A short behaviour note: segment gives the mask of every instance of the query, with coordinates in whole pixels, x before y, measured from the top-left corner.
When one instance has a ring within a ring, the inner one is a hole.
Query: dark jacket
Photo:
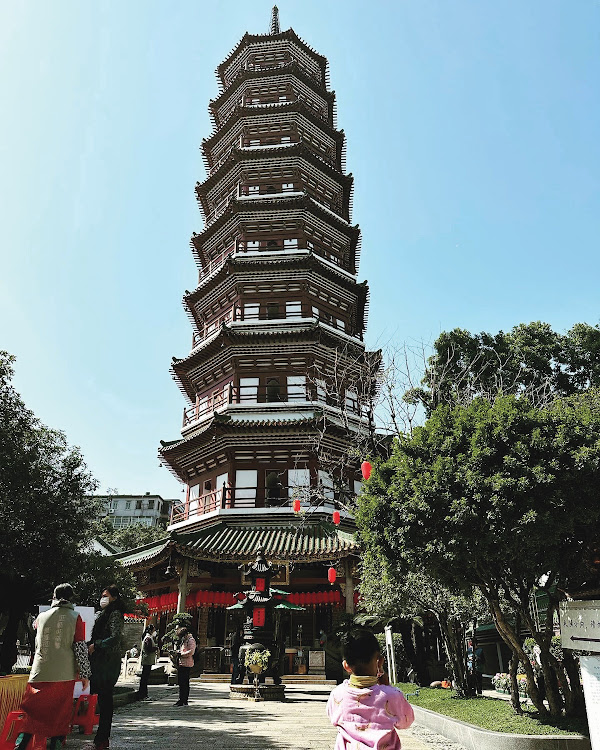
[[[90,661],[92,677],[95,687],[111,687],[115,685],[118,679],[121,667],[122,649],[122,638],[124,622],[123,613],[112,603],[105,609],[98,614],[92,632],[92,637],[90,643],[94,643],[94,651],[90,656]]]

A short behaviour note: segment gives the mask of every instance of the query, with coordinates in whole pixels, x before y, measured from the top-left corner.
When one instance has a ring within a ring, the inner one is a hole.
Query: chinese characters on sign
[[[560,603],[560,612],[561,643],[563,648],[596,652],[600,652],[600,601],[569,601]]]

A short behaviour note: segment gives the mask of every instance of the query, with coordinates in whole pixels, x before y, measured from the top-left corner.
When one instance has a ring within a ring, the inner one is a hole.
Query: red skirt
[[[28,682],[21,704],[21,711],[25,713],[24,732],[47,737],[65,736],[69,734],[71,721],[73,713],[73,693],[75,681],[62,681],[60,682]]]

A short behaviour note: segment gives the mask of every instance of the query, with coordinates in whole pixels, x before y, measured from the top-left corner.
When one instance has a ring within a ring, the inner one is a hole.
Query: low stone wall
[[[466,723],[428,710],[418,706],[413,705],[416,722],[434,732],[463,745],[468,750],[592,750],[588,738],[580,735],[525,735],[495,732],[483,729]]]

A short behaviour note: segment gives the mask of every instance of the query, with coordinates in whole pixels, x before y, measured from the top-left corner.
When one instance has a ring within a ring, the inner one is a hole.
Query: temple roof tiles
[[[148,563],[157,562],[173,549],[187,557],[212,561],[225,561],[246,562],[255,556],[257,548],[262,547],[263,553],[269,560],[284,561],[299,559],[327,560],[358,553],[359,545],[352,530],[343,530],[324,520],[311,521],[299,520],[292,522],[283,519],[278,522],[259,520],[253,521],[247,517],[242,521],[238,519],[222,520],[190,533],[178,533],[173,537],[118,554],[113,557],[127,567],[150,567]]]

